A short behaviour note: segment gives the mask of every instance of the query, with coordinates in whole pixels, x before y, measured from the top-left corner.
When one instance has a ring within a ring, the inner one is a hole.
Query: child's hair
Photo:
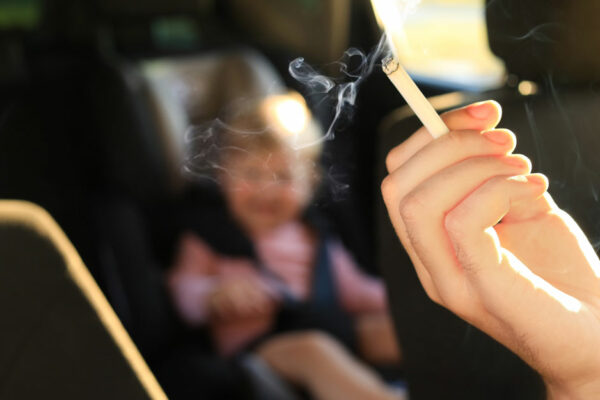
[[[310,112],[302,96],[297,91],[279,95],[272,95],[259,100],[245,103],[243,107],[239,107],[226,118],[219,133],[219,141],[221,148],[241,148],[247,151],[284,149],[290,150],[297,156],[316,162],[320,156],[322,151],[323,131]]]
[[[310,112],[302,96],[295,91],[284,94],[271,95],[254,100],[245,100],[234,107],[222,118],[203,125],[191,127],[187,135],[188,151],[185,169],[190,176],[198,178],[206,178],[218,182],[226,159],[233,154],[248,153],[257,153],[263,151],[289,150],[292,157],[309,164],[314,168],[315,184],[320,175],[318,163],[323,147],[323,131]]]

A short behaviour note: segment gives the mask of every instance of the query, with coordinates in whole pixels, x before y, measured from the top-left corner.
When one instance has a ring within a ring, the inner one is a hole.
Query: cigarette
[[[449,132],[449,130],[439,115],[414,82],[396,58],[392,56],[388,56],[382,60],[382,68],[383,70],[425,127],[435,139]]]

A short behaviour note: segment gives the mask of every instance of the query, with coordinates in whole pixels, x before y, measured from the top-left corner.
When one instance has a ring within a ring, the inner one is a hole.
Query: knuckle
[[[498,175],[500,176],[495,176],[491,178],[483,185],[483,189],[485,190],[489,190],[493,188],[496,188],[505,186],[509,183],[512,176],[513,175]]]
[[[440,295],[436,292],[430,289],[426,289],[426,293],[429,298],[436,304],[440,305],[441,306],[445,306],[445,303]]]
[[[465,120],[468,118],[468,114],[466,114],[466,112],[465,108],[457,108],[459,109],[455,109],[442,113],[441,116],[442,120],[448,125],[452,125],[452,123],[456,120]]]
[[[398,151],[397,148],[394,148],[388,152],[386,156],[385,163],[386,167],[389,172],[392,172],[396,164],[396,161],[398,157],[397,154]]]
[[[494,176],[485,181],[478,190],[479,194],[485,196],[493,196],[499,201],[504,198],[504,194],[508,193],[510,190],[510,185],[513,180],[514,175],[502,175]],[[466,212],[463,211],[463,216],[467,218]],[[502,197],[498,197],[501,193]]]
[[[451,237],[459,239],[463,237],[465,233],[465,218],[467,213],[465,211],[462,207],[458,207],[453,210],[446,215],[444,219],[444,227]]]
[[[446,141],[451,145],[460,146],[464,145],[466,136],[465,136],[464,132],[453,130],[448,133],[448,134],[444,136]]]
[[[444,306],[453,312],[458,313],[462,311],[464,307],[460,297],[455,291],[450,292],[448,291],[441,291],[440,294],[441,301],[442,301]]]
[[[387,175],[382,181],[381,184],[381,191],[382,195],[386,201],[393,195],[394,189],[394,184],[393,179],[391,175]]]
[[[399,208],[400,214],[403,219],[408,222],[416,220],[421,216],[426,208],[426,200],[422,198],[424,197],[418,193],[420,192],[411,192],[404,197],[400,203]]]

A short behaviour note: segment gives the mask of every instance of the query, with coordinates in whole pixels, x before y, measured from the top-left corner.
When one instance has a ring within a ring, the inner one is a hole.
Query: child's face
[[[249,152],[236,152],[225,157],[221,179],[223,191],[230,211],[234,217],[247,231],[251,235],[259,235],[298,217],[308,202],[312,193],[312,182],[310,161],[297,158],[295,153],[280,148],[271,152],[264,150]]]

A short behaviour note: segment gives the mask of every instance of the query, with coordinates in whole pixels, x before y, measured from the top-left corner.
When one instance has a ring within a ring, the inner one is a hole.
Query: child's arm
[[[509,156],[515,145],[514,135],[506,131],[480,131],[494,126],[499,118],[499,106],[487,102],[453,111],[444,117],[452,133],[434,141],[423,128],[392,151],[387,160],[389,175],[382,184],[382,190],[391,220],[414,265],[423,286],[431,298],[504,344],[542,374],[551,399],[600,399],[600,263],[592,247],[581,231],[568,215],[558,208],[546,191],[547,182],[543,177],[529,174],[531,167],[523,157]]]
[[[176,261],[170,273],[168,283],[174,303],[181,317],[189,324],[193,326],[199,326],[213,319],[227,321],[264,315],[272,312],[276,302],[274,291],[262,280],[250,260],[229,258],[221,256],[212,251],[203,241],[194,235],[189,233],[182,236]]]
[[[218,287],[220,279],[216,265],[217,256],[202,240],[190,233],[185,233],[180,240],[175,261],[168,274],[167,284],[176,309],[184,321],[193,326],[201,325],[207,322],[210,313],[209,300]]]
[[[386,310],[387,304],[385,290],[382,282],[378,279],[368,276],[361,271],[352,257],[339,241],[334,241],[328,245],[334,274],[336,281],[341,304],[348,311],[353,313],[378,312]]]

